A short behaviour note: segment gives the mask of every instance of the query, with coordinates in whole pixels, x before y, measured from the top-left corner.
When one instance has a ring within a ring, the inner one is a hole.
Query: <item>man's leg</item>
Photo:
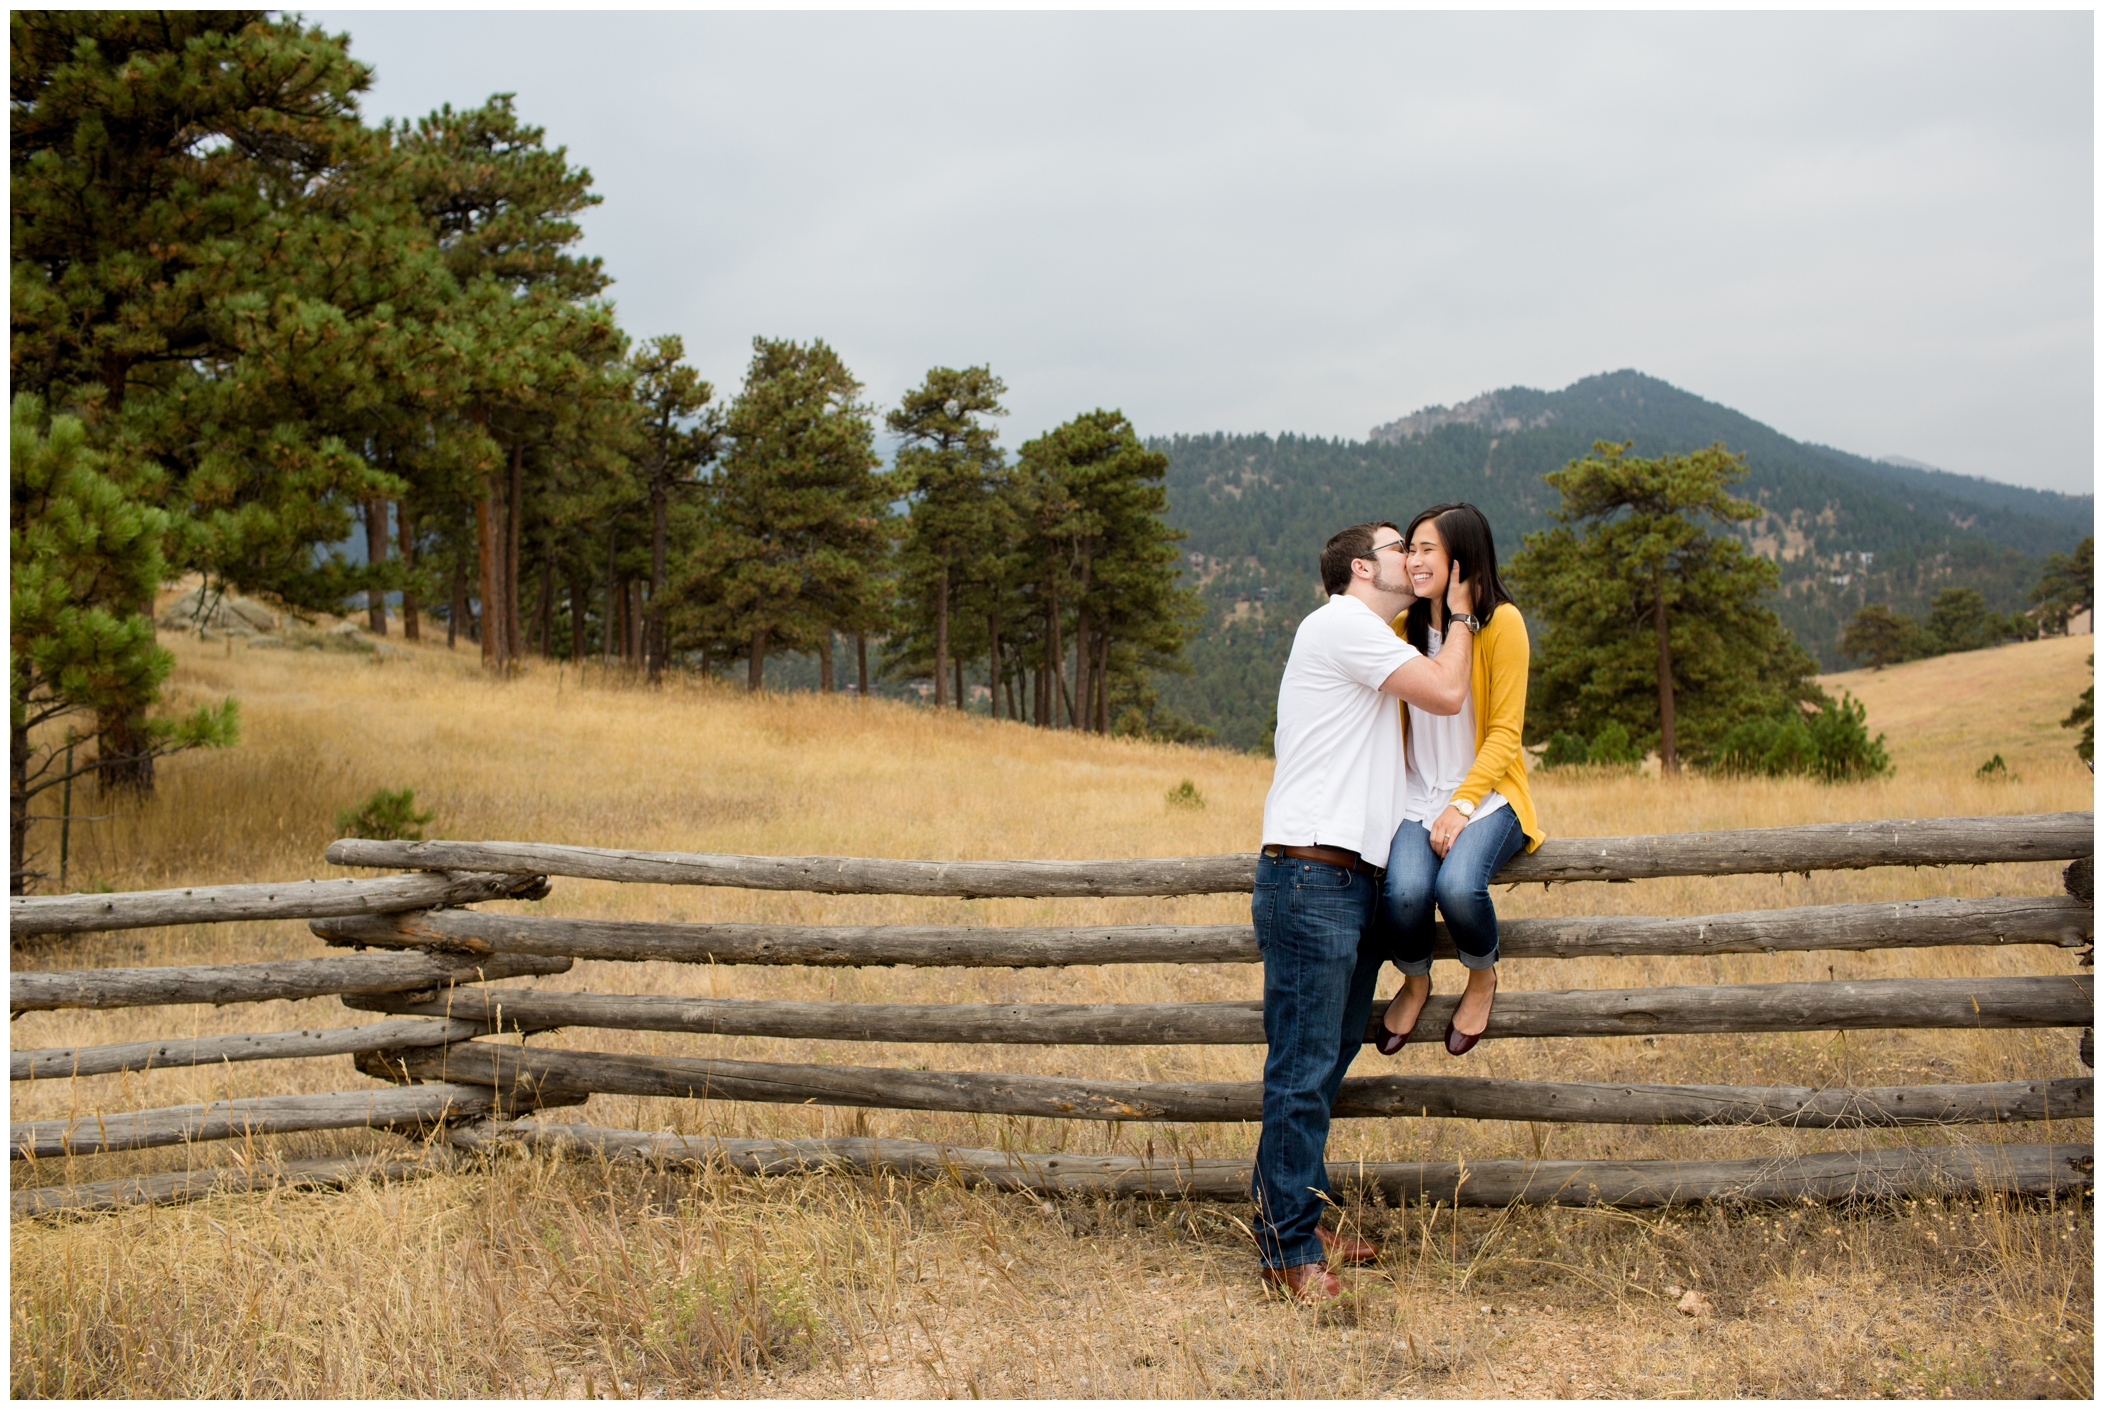
[[[1322,1261],[1323,1251],[1317,1232],[1328,1184],[1323,1162],[1336,1077],[1341,1081],[1340,1042],[1357,977],[1363,968],[1365,997],[1356,1008],[1360,1033],[1364,1031],[1379,954],[1362,959],[1361,944],[1374,903],[1374,884],[1366,874],[1317,862],[1261,858],[1252,912],[1264,958],[1264,1012],[1267,1043],[1261,1130],[1253,1188],[1260,1255],[1265,1267],[1284,1268]]]

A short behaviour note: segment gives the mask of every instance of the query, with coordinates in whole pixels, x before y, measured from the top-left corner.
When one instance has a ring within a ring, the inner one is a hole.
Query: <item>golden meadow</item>
[[[513,1153],[422,1179],[331,1193],[269,1191],[93,1217],[13,1223],[11,1384],[18,1395],[516,1396],[2089,1395],[2092,1375],[2092,1212],[2081,1205],[1922,1200],[1857,1209],[1344,1211],[1388,1250],[1347,1316],[1320,1318],[1260,1299],[1241,1206],[1034,1198],[889,1179],[704,1177]],[[763,696],[687,679],[653,689],[617,674],[537,663],[509,682],[486,679],[470,651],[400,644],[379,657],[178,639],[171,705],[238,695],[245,724],[239,748],[167,761],[153,802],[75,832],[71,885],[125,889],[343,874],[320,861],[338,809],[381,787],[413,787],[436,835],[691,851],[971,858],[1215,854],[1254,846],[1271,762],[1220,751],[1086,737],[848,697]],[[2088,809],[2093,786],[2058,722],[2089,678],[2085,637],[2021,644],[1829,679],[1864,699],[1898,766],[1893,778],[1859,785],[1546,772],[1536,782],[1545,826],[1565,837],[1890,817]],[[1354,1071],[1731,1084],[1977,1082],[2075,1075],[2075,1033],[2048,1030],[1502,1040],[1457,1063],[1434,1046],[1363,1057]],[[1247,966],[1110,966],[1064,970],[820,970],[581,963],[543,986],[620,992],[909,1001],[1155,1001],[1255,997],[1259,975]],[[1403,1119],[1338,1123],[1331,1158],[1719,1158],[1912,1143],[2091,1140],[2089,1121],[1941,1131],[1690,1130]],[[551,1119],[727,1135],[876,1134],[1021,1149],[1249,1155],[1254,1125],[1105,1124],[598,1097]],[[558,879],[541,912],[680,920],[991,924],[1222,922],[1247,918],[1245,898],[966,901],[631,887]],[[809,1042],[578,1030],[534,1042],[609,1050],[1152,1079],[1247,1080],[1261,1072],[1261,1048],[1011,1048]],[[2054,865],[1537,886],[1498,894],[1501,915],[1691,913],[1923,896],[2055,893]],[[2074,952],[2021,948],[1511,963],[1506,987],[1554,989],[1853,978],[2074,972]],[[343,1057],[14,1085],[14,1120],[371,1084]],[[26,1014],[12,1026],[17,1049],[347,1024],[370,1018],[323,999],[267,1005]],[[120,933],[13,953],[17,968],[241,961],[324,952],[301,923],[283,922]],[[19,1188],[218,1163],[401,1149],[400,1137],[356,1131],[13,1165]],[[1691,1318],[1674,1311],[1681,1287],[1704,1291],[1714,1311]],[[1166,800],[1188,778],[1203,808]],[[2012,778],[1975,776],[1997,752]]]

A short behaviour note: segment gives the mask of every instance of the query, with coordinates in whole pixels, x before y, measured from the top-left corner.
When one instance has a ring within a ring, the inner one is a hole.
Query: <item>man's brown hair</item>
[[[1387,530],[1401,537],[1400,528],[1389,521],[1375,521],[1351,526],[1336,533],[1327,542],[1319,560],[1325,593],[1334,596],[1345,591],[1352,578],[1351,563],[1358,558],[1372,559],[1378,531]]]

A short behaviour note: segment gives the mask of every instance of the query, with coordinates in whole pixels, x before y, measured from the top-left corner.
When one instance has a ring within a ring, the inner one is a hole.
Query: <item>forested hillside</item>
[[[1513,387],[1378,427],[1364,443],[1283,436],[1179,436],[1155,442],[1169,457],[1170,522],[1186,531],[1187,568],[1206,598],[1207,617],[1188,650],[1195,674],[1163,681],[1164,704],[1213,728],[1223,743],[1246,748],[1262,744],[1275,702],[1276,681],[1299,616],[1319,601],[1314,559],[1326,535],[1347,523],[1381,517],[1400,519],[1439,500],[1470,499],[1491,518],[1503,556],[1517,551],[1525,534],[1547,527],[1558,497],[1540,479],[1603,439],[1633,441],[1644,455],[1691,450],[1719,441],[1748,458],[1749,476],[1737,489],[1768,512],[1739,531],[1782,571],[1776,610],[1827,670],[1852,664],[1839,651],[1840,626],[1868,601],[1918,615],[1942,586],[1976,586],[1996,611],[2019,610],[2047,552],[2067,552],[2091,529],[2092,500],[1878,461],[1796,441],[1744,415],[1630,370],[1585,378],[1558,393]]]

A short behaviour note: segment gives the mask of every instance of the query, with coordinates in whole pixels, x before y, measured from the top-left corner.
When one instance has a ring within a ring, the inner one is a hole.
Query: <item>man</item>
[[[1326,1303],[1344,1291],[1326,1262],[1371,1262],[1378,1254],[1371,1244],[1324,1229],[1319,1221],[1330,1189],[1323,1161],[1332,1105],[1347,1068],[1364,1042],[1381,955],[1378,946],[1360,947],[1378,911],[1378,871],[1400,823],[1403,800],[1403,744],[1397,697],[1439,716],[1456,714],[1466,700],[1474,623],[1470,588],[1456,574],[1447,593],[1452,629],[1436,657],[1426,658],[1391,631],[1390,623],[1412,600],[1399,528],[1383,522],[1350,526],[1329,539],[1320,562],[1328,602],[1300,623],[1279,690],[1274,781],[1267,797],[1252,912],[1264,964],[1264,1016],[1267,1045],[1261,1131],[1253,1187],[1264,1281],[1306,1303]]]

